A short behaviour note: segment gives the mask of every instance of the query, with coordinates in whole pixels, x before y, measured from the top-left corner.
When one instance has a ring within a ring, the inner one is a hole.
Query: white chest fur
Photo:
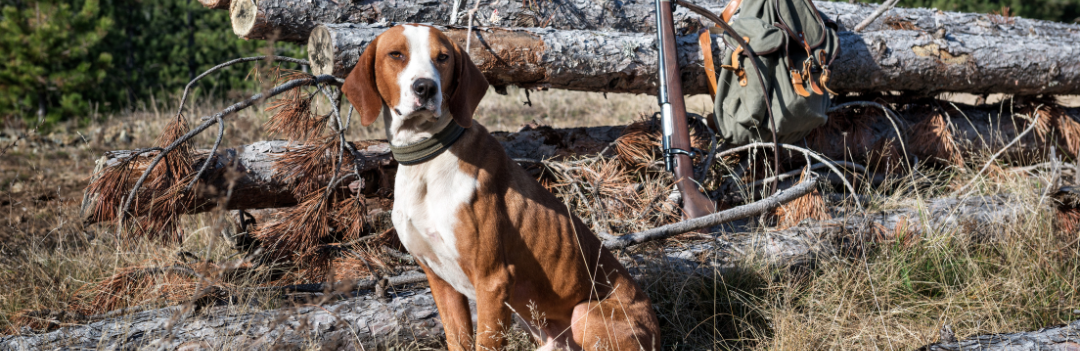
[[[456,216],[461,207],[468,204],[474,196],[477,186],[477,180],[472,176],[461,171],[458,165],[458,158],[448,151],[431,160],[420,164],[408,166],[399,166],[395,182],[395,198],[392,217],[396,230],[402,243],[414,257],[426,265],[436,274],[456,289],[470,298],[475,300],[475,289],[459,264],[460,260],[454,229],[458,223]]]

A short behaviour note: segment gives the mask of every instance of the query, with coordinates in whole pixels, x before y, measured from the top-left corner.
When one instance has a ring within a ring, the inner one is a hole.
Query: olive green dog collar
[[[390,143],[390,149],[397,162],[402,165],[413,165],[425,162],[439,155],[449,149],[460,137],[466,129],[452,120],[444,129],[435,134],[431,137],[408,145],[400,146],[396,146]]]

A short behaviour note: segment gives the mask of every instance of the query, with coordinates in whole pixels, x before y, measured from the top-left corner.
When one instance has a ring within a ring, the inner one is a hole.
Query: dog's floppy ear
[[[382,99],[379,93],[375,77],[375,60],[377,49],[378,36],[372,42],[367,45],[354,68],[345,80],[342,90],[349,101],[359,112],[362,125],[367,126],[374,122],[380,113],[382,105]]]
[[[455,64],[454,73],[454,90],[449,100],[449,110],[456,122],[463,127],[471,127],[472,116],[480,102],[486,93],[489,85],[482,73],[472,61],[467,52],[456,43],[453,43]]]

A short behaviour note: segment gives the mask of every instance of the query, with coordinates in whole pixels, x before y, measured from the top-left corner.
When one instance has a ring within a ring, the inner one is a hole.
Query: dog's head
[[[472,115],[488,88],[488,83],[465,51],[438,29],[424,25],[408,24],[394,27],[381,34],[365,48],[356,65],[345,81],[342,90],[348,99],[359,111],[362,124],[366,126],[374,122],[384,104],[389,108],[392,118],[406,120],[414,118],[438,118],[448,111],[457,123],[464,127],[471,126]]]

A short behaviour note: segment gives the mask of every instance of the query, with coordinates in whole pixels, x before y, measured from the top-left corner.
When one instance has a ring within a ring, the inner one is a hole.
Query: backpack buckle
[[[721,65],[721,68],[729,70],[734,72],[739,78],[739,84],[743,87],[747,86],[747,81],[745,71],[740,66],[739,56],[745,49],[740,45],[732,52],[731,65]],[[749,44],[750,37],[744,37],[743,39]]]
[[[809,97],[810,93],[804,88],[805,82],[803,76],[799,70],[795,69],[791,69],[789,72],[791,76],[791,82],[794,89],[796,93],[800,96],[805,97]]]

